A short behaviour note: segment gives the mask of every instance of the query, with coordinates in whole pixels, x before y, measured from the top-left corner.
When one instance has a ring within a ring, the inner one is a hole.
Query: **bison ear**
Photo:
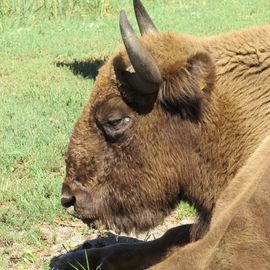
[[[215,76],[215,69],[212,61],[210,57],[207,53],[202,53],[200,52],[188,58],[184,65],[183,63],[175,64],[171,72],[164,76],[164,81],[163,86],[159,93],[159,100],[164,109],[174,114],[179,114],[184,119],[189,119],[193,121],[198,121],[202,115],[203,111],[211,96],[210,93],[214,86]]]

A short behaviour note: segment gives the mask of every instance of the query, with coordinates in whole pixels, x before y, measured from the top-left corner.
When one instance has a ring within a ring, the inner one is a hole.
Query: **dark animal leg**
[[[167,231],[162,237],[152,241],[146,242],[116,244],[114,245],[108,246],[101,248],[95,248],[77,251],[63,255],[56,261],[51,264],[51,268],[57,270],[73,270],[77,268],[80,269],[86,269],[88,270],[87,265],[89,265],[91,270],[98,268],[102,270],[132,270],[144,268],[155,264],[159,262],[175,247],[182,246],[190,242],[190,233],[192,224],[188,224],[173,228]]]

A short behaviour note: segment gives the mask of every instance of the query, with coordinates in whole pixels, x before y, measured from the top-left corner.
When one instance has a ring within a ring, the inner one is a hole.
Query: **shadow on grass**
[[[56,62],[56,66],[59,67],[67,67],[72,71],[74,75],[79,75],[83,77],[83,78],[92,79],[96,80],[95,79],[98,73],[99,68],[105,63],[106,59],[91,59],[87,60],[75,60],[72,62]]]
[[[85,252],[84,250],[88,250],[93,248],[96,249],[105,247],[121,243],[127,243],[131,244],[140,242],[144,241],[132,237],[120,236],[110,233],[105,237],[89,240],[84,242],[76,248],[66,253],[52,258],[50,262],[50,269],[55,270],[60,270],[64,269],[65,270],[82,269],[89,270],[85,265],[84,268],[76,268],[77,266],[80,267],[85,263]],[[91,258],[95,261],[102,258]],[[90,261],[90,258],[86,258],[86,259]],[[76,264],[76,266],[74,265],[71,264]]]

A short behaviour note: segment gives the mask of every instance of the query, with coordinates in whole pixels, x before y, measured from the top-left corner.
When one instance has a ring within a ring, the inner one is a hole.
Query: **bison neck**
[[[237,34],[229,34],[226,36],[207,41],[205,45],[215,64],[216,70],[216,84],[212,96],[208,111],[200,128],[200,138],[198,138],[196,150],[197,158],[196,171],[191,183],[186,183],[185,190],[185,195],[190,201],[196,205],[201,212],[211,213],[216,201],[223,190],[230,181],[263,139],[270,132],[269,128],[270,124],[270,82],[269,78],[270,66],[270,41],[265,39],[269,30],[269,26],[264,28],[247,30]]]
[[[184,196],[197,207],[202,216],[206,217],[206,223],[211,217],[211,212],[220,194],[237,172],[244,164],[260,142],[269,132],[270,121],[269,117],[270,113],[270,91],[268,91],[267,96],[262,99],[256,98],[261,92],[253,93],[247,93],[246,97],[238,97],[236,93],[227,93],[227,95],[219,95],[219,92],[213,96],[213,107],[209,109],[207,118],[200,127],[200,137],[196,146],[194,146],[196,150],[196,168],[193,173],[193,178],[188,180],[185,184],[184,189]],[[251,103],[252,95],[256,102]]]

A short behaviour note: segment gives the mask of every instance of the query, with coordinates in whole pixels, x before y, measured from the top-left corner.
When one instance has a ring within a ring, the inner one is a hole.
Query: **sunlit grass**
[[[118,11],[124,8],[135,27],[131,0],[107,0],[102,1],[92,0],[1,0],[0,6],[0,165],[0,269],[46,269],[48,262],[40,259],[39,253],[53,243],[42,240],[41,224],[48,224],[53,227],[56,218],[69,219],[62,211],[59,201],[62,180],[64,176],[64,157],[68,141],[74,124],[91,91],[97,68],[106,57],[122,46],[118,26]],[[161,31],[173,30],[199,35],[208,35],[252,25],[257,25],[270,21],[270,2],[265,0],[256,1],[232,0],[214,1],[162,0],[156,1],[144,0],[145,4],[157,25]],[[195,214],[194,210],[186,205],[179,210],[179,217]]]

